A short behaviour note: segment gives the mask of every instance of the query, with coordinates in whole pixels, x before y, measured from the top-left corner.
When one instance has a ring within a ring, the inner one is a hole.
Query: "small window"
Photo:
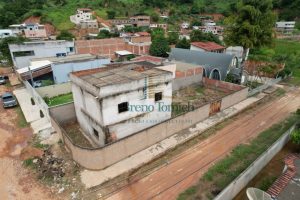
[[[120,113],[128,111],[128,102],[125,102],[118,104],[118,112]]]
[[[160,93],[155,93],[155,102],[162,100],[162,92],[158,92]]]
[[[94,134],[98,139],[99,137],[99,132],[95,129],[93,129]]]

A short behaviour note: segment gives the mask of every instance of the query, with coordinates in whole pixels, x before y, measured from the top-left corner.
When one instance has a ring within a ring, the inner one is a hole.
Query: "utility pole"
[[[32,72],[30,68],[30,66],[28,66],[28,68],[29,72],[32,85],[34,88],[33,75],[32,77]]]

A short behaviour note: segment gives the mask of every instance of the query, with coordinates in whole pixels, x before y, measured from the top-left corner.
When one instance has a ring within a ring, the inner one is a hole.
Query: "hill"
[[[69,30],[75,26],[69,21],[69,16],[75,13],[76,8],[83,7],[93,8],[97,15],[105,19],[109,17],[107,13],[111,13],[116,17],[125,17],[140,14],[146,14],[151,16],[155,19],[157,19],[158,11],[168,11],[170,14],[169,24],[175,24],[179,21],[192,19],[190,15],[202,13],[221,13],[225,15],[230,14],[231,10],[235,8],[236,4],[239,0],[156,0],[96,0],[92,1],[86,0],[0,0],[0,28],[4,28],[13,23],[21,23],[26,18],[30,16],[42,16],[42,22],[50,22],[59,30]],[[296,17],[300,18],[300,0],[273,0],[274,4],[274,8],[280,10],[280,19],[290,20]]]

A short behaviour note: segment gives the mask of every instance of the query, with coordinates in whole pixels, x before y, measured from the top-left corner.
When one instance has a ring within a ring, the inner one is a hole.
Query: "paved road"
[[[171,160],[170,164],[126,187],[119,191],[109,198],[114,200],[123,199],[121,200],[158,199],[176,199],[179,193],[180,193],[190,186],[195,184],[203,174],[213,163],[222,158],[236,146],[239,144],[246,142],[274,124],[284,119],[292,112],[293,112],[300,107],[300,91],[298,90],[286,94],[285,96],[260,107],[262,108],[255,111],[244,115],[240,118],[217,132],[216,134],[206,139],[193,148],[186,151],[178,157]]]

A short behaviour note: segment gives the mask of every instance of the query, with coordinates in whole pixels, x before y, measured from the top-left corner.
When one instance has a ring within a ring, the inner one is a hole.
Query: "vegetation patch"
[[[66,94],[60,95],[55,97],[47,98],[49,97],[44,97],[44,99],[47,105],[49,106],[53,106],[60,105],[68,103],[73,102],[73,95],[72,93],[68,93]]]
[[[245,170],[264,152],[276,141],[294,124],[300,120],[300,116],[296,114],[292,114],[289,118],[279,123],[274,125],[270,128],[261,133],[258,137],[254,139],[248,144],[243,144],[238,146],[225,158],[218,162],[205,173],[196,186],[192,186],[198,191],[193,193],[185,192],[180,195],[178,199],[196,199],[200,197],[205,194],[205,196],[213,197],[216,196],[227,186]],[[271,184],[271,179],[263,183],[261,187],[264,188]]]
[[[29,122],[28,124],[23,113],[20,106],[16,106],[18,107],[15,107],[15,110],[18,116],[17,122],[17,126],[20,128],[24,128],[29,126]]]
[[[257,49],[251,49],[249,57],[250,60],[261,61],[268,62],[276,64],[283,63],[285,64],[285,69],[283,75],[288,75],[291,71],[293,76],[289,81],[289,83],[296,85],[300,85],[300,64],[299,66],[300,60],[300,42],[289,40],[277,39],[271,47],[264,47]]]

